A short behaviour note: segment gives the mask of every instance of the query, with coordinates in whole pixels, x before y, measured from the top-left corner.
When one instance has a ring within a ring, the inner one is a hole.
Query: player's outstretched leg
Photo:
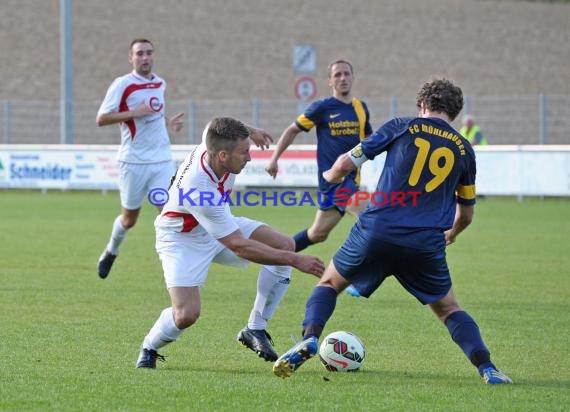
[[[278,359],[273,366],[273,373],[277,376],[283,378],[290,377],[303,363],[317,354],[318,348],[318,338],[312,336],[298,343]]]
[[[273,349],[273,341],[267,330],[256,330],[245,327],[238,333],[237,340],[245,346],[256,353],[262,358],[267,361],[273,361],[277,360],[278,356],[277,352]]]
[[[470,361],[478,370],[480,375],[486,384],[513,384],[512,380],[501,371],[497,369],[491,360],[491,355],[486,345],[483,340],[478,326],[474,319],[465,311],[459,310],[448,315],[444,322],[453,340],[462,350]],[[449,295],[454,299],[451,290]]]

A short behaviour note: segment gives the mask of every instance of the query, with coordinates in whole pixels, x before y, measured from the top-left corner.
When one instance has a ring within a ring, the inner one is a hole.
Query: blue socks
[[[295,252],[298,252],[303,250],[314,243],[310,241],[310,240],[308,236],[308,232],[306,228],[305,230],[301,231],[293,236],[293,238],[295,241]]]
[[[480,374],[487,367],[494,367],[490,360],[490,354],[481,336],[478,326],[472,317],[464,311],[460,311],[450,314],[444,322],[454,342],[460,347],[467,357],[478,369]]]
[[[313,291],[306,304],[305,315],[303,322],[303,338],[306,339],[312,336],[319,338],[327,322],[332,315],[336,306],[337,292],[332,288],[324,286],[316,286]]]
[[[481,336],[478,326],[472,317],[464,311],[457,311],[448,316],[444,323],[448,329],[453,341],[460,347],[472,364],[478,368],[480,375],[485,368],[492,367],[496,369],[490,359],[490,354]],[[313,291],[306,304],[305,315],[303,322],[303,340],[313,336],[319,338],[327,322],[332,315],[336,306],[337,296],[337,292],[332,288],[324,286],[316,286]]]

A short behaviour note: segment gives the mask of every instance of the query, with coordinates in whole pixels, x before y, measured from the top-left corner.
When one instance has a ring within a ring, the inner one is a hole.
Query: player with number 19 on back
[[[338,182],[366,161],[386,151],[386,161],[375,191],[389,194],[397,192],[407,194],[400,203],[371,203],[361,215],[345,241],[337,251],[324,274],[308,299],[302,328],[303,340],[288,351],[276,361],[273,370],[277,376],[288,377],[307,360],[317,354],[318,341],[328,320],[333,314],[338,294],[351,284],[365,297],[369,297],[387,277],[393,275],[403,287],[421,303],[428,306],[447,328],[453,340],[477,369],[486,384],[513,383],[508,377],[495,367],[475,321],[460,305],[453,292],[450,274],[446,260],[446,249],[471,222],[474,214],[476,165],[474,152],[470,144],[450,124],[463,108],[462,90],[447,79],[435,79],[424,84],[417,93],[418,117],[396,118],[388,122],[350,151],[340,156],[329,171],[323,172],[323,177],[331,183]],[[411,196],[417,196],[415,207]]]

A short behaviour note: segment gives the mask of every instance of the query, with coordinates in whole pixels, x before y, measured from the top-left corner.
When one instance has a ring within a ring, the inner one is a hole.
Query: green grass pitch
[[[145,203],[139,224],[130,232],[108,279],[100,280],[96,273],[96,263],[119,209],[118,193],[10,191],[0,191],[0,343],[0,410],[101,411],[105,410],[286,411],[290,410],[403,411],[569,410],[570,400],[570,203],[569,199],[482,199],[478,204],[474,223],[447,252],[455,289],[462,306],[477,320],[495,361],[515,382],[513,386],[487,387],[436,318],[390,278],[369,300],[340,295],[336,310],[324,333],[344,328],[357,334],[366,345],[366,358],[361,372],[350,374],[329,374],[316,359],[307,363],[289,380],[278,379],[271,373],[271,365],[239,345],[234,338],[246,322],[254,298],[258,265],[252,264],[245,271],[213,265],[203,293],[202,318],[175,343],[161,350],[168,360],[153,371],[133,368],[142,338],[169,301],[154,245],[154,208]],[[279,353],[288,349],[299,335],[305,302],[316,279],[295,271],[290,289],[269,327]],[[233,213],[262,220],[291,235],[313,220],[314,209],[307,207],[235,207]],[[327,262],[345,237],[354,219],[348,215],[326,243],[308,249]]]

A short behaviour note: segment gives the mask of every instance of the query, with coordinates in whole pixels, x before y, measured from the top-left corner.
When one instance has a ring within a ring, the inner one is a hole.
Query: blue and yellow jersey
[[[306,132],[316,126],[317,142],[317,160],[320,190],[326,191],[330,185],[322,177],[322,172],[329,169],[340,155],[349,151],[368,135],[372,134],[372,128],[369,121],[370,117],[366,104],[358,99],[353,98],[351,103],[344,103],[333,96],[313,102],[305,112],[296,119],[296,125],[302,130]],[[347,177],[357,181],[357,170]]]
[[[370,205],[360,217],[359,224],[369,237],[388,241],[395,244],[422,249],[435,250],[445,247],[444,231],[452,227],[456,209],[456,202],[472,206],[475,202],[475,184],[476,168],[475,155],[471,146],[463,136],[445,121],[435,118],[396,118],[386,123],[361,143],[361,151],[369,160],[386,150],[387,155],[383,171],[380,177]]]

